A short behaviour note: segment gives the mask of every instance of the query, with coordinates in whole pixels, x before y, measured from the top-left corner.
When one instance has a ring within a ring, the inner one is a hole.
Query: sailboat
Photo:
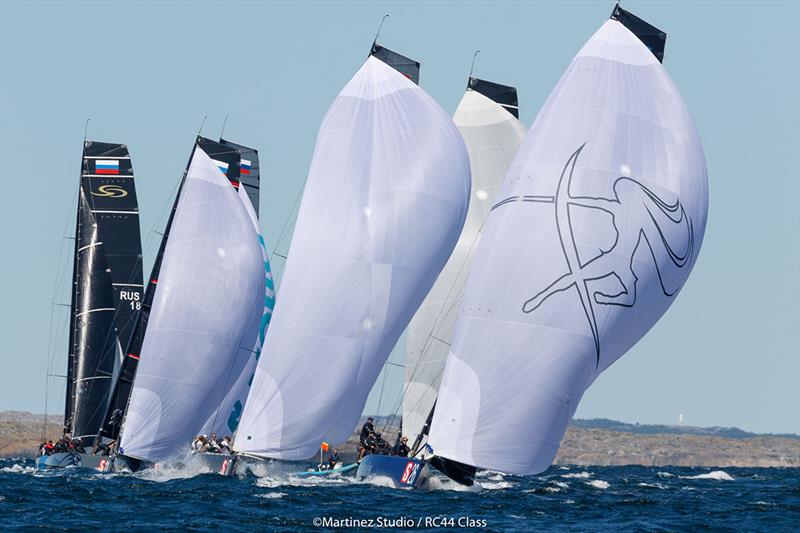
[[[257,357],[257,341],[264,322],[266,282],[270,277],[251,197],[257,198],[257,187],[246,187],[241,177],[242,148],[198,137],[177,194],[151,275],[136,329],[126,353],[127,368],[122,372],[106,417],[107,438],[119,442],[114,468],[138,469],[143,465],[175,458],[201,430],[229,433],[235,428],[237,403],[243,402],[248,383],[247,375],[251,374]],[[247,160],[249,173],[253,173],[252,161]]]
[[[445,475],[467,483],[477,467],[523,476],[547,470],[584,392],[599,375],[639,340],[667,310],[684,284],[696,260],[706,224],[708,196],[706,165],[699,136],[679,93],[661,63],[666,37],[664,32],[617,6],[612,15],[580,50],[539,113],[494,200],[466,286],[431,421],[426,453],[429,458],[398,458],[380,471],[401,486],[417,486],[429,464],[448,462]]]
[[[114,379],[121,365],[121,346],[126,346],[132,334],[136,315],[141,306],[143,293],[142,256],[138,209],[132,164],[128,148],[123,144],[92,141],[84,141],[75,233],[69,335],[69,348],[63,435],[81,449],[90,448],[100,430]],[[97,467],[101,458],[84,453],[72,451],[38,457],[38,468],[56,468],[68,466]]]
[[[282,280],[281,292],[233,447],[239,454],[260,459],[303,460],[314,456],[323,442],[343,443],[352,433],[371,389],[393,346],[430,289],[457,242],[467,212],[470,186],[469,160],[461,134],[439,105],[418,86],[419,63],[374,43],[367,60],[339,94],[322,120]]]
[[[423,429],[435,402],[466,280],[479,242],[481,230],[491,208],[496,193],[512,162],[527,131],[525,127],[518,119],[519,108],[516,88],[469,76],[466,90],[452,118],[464,138],[469,155],[472,172],[471,201],[464,227],[454,251],[430,292],[410,323],[407,331],[405,365],[405,387],[403,397],[402,431],[418,447],[424,443],[425,433]]]

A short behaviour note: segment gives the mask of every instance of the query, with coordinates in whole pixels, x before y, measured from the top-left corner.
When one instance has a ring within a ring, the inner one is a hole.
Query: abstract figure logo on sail
[[[498,203],[495,207],[516,200],[554,203],[555,220],[561,245],[568,271],[522,304],[522,312],[529,313],[535,311],[551,296],[564,291],[574,290],[578,295],[594,339],[597,367],[600,361],[601,337],[595,312],[598,305],[633,307],[637,302],[637,284],[641,278],[655,274],[664,297],[671,298],[679,291],[688,274],[694,247],[694,234],[692,222],[677,197],[672,203],[665,201],[650,189],[638,181],[627,176],[618,177],[613,184],[614,198],[579,196],[571,195],[571,185],[577,160],[585,144],[570,156],[560,176],[555,197],[524,197],[510,198]],[[609,215],[613,228],[614,239],[608,246],[599,246],[599,253],[587,260],[583,261],[576,238],[572,211],[579,208],[602,211]],[[620,261],[620,254],[625,254],[624,261]]]

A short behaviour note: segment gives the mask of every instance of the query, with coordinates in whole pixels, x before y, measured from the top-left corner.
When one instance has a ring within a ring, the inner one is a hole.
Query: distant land
[[[615,466],[620,465],[729,467],[800,467],[800,434],[768,435],[751,433],[735,428],[632,424],[606,419],[579,420],[572,421],[562,442],[554,464]],[[0,457],[33,457],[42,437],[45,419],[44,415],[17,411],[2,411],[0,415]],[[394,439],[398,433],[393,418],[376,416],[376,428],[384,433],[385,438]],[[47,437],[52,439],[59,435],[61,419],[50,415],[48,419]],[[358,430],[343,447],[343,457],[346,461],[354,456]]]

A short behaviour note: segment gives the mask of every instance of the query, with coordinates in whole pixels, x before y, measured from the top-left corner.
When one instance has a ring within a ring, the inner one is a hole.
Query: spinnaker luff
[[[632,20],[619,8],[578,53],[542,108],[495,199],[473,264],[439,392],[429,440],[435,454],[458,462],[514,474],[533,474],[545,470],[552,462],[566,427],[588,385],[650,329],[672,303],[697,259],[707,219],[707,172],[700,139],[678,91],[654,53],[625,25]]]
[[[124,144],[84,141],[75,240],[66,396],[64,433],[80,439],[84,446],[90,446],[99,431],[110,395],[113,377],[119,366],[120,346],[125,346],[131,335],[135,316],[141,304],[142,290],[142,257],[138,209],[131,158],[127,148]]]
[[[525,136],[526,129],[518,119],[518,102],[516,88],[470,77],[467,88],[452,118],[464,139],[469,156],[472,176],[471,200],[464,227],[453,252],[430,292],[414,316],[407,330],[402,424],[403,434],[420,443],[425,423],[435,402],[466,280],[471,268],[483,225],[494,202],[495,196]]]
[[[468,156],[458,130],[439,105],[411,80],[418,79],[418,63],[407,60],[402,74],[372,54],[333,102],[321,125],[283,277],[281,292],[234,445],[238,452],[282,459],[304,459],[316,454],[323,439],[341,443],[349,437],[361,413],[368,393],[389,353],[451,253],[463,225],[469,201],[470,175]],[[380,47],[390,64],[400,55]]]
[[[139,360],[120,439],[120,454],[153,462],[168,458],[190,441],[219,409],[233,384],[249,364],[264,306],[265,267],[257,230],[243,200],[249,201],[247,195],[240,195],[219,163],[224,157],[211,158],[201,146],[207,146],[206,139],[198,138],[171,216],[151,281],[152,295],[138,353],[132,352]]]

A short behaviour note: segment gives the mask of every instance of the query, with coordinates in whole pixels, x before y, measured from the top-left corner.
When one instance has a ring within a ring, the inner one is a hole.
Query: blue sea
[[[77,470],[37,472],[32,460],[0,460],[0,514],[4,530],[38,528],[62,530],[169,531],[346,531],[364,529],[431,531],[470,529],[482,531],[798,531],[800,527],[800,469],[770,468],[597,467],[555,466],[539,476],[519,477],[489,471],[479,472],[476,486],[468,489],[434,476],[429,490],[399,490],[389,487],[386,479],[358,480],[353,477],[301,480],[290,474],[304,465],[278,463],[264,464],[239,477],[225,478],[218,475],[174,470],[146,471],[135,474],[103,474]]]

